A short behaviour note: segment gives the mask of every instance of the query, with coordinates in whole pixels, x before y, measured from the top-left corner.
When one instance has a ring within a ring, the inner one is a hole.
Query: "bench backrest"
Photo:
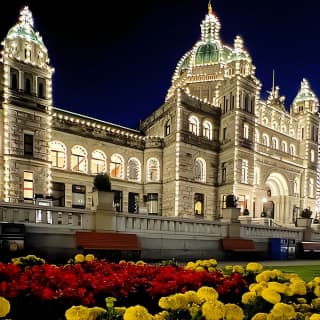
[[[301,243],[303,250],[320,250],[320,242],[301,242]]]
[[[140,245],[139,240],[136,234],[117,233],[105,232],[76,232],[76,242],[77,246],[86,249],[116,250],[142,250]]]
[[[255,248],[253,240],[248,239],[236,238],[225,238],[223,239],[222,240],[222,245],[224,250],[246,249],[252,250],[256,249]]]

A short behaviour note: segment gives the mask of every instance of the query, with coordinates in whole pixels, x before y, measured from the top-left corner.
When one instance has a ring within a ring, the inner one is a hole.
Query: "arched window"
[[[52,141],[50,144],[50,158],[52,165],[53,168],[64,169],[66,169],[66,147],[62,142],[58,141]]]
[[[166,121],[164,128],[164,136],[168,136],[171,132],[171,121],[170,119]]]
[[[287,152],[287,142],[286,141],[282,141],[281,148],[282,152]]]
[[[314,196],[314,180],[315,179],[311,178],[309,180],[309,197],[313,198]]]
[[[278,149],[278,139],[276,137],[272,137],[272,148],[274,149]]]
[[[87,153],[86,149],[81,146],[77,145],[73,147],[71,151],[71,170],[77,172],[87,173]]]
[[[289,149],[290,151],[290,155],[293,156],[295,155],[295,146],[291,144],[290,145]]]
[[[205,160],[201,158],[197,158],[195,161],[194,172],[195,177],[195,181],[200,182],[206,183],[206,164]]]
[[[199,134],[199,122],[198,118],[194,116],[190,116],[189,119],[189,131],[194,134],[198,136]]]
[[[263,134],[262,139],[262,144],[266,146],[269,146],[269,136],[267,134]]]
[[[91,167],[91,173],[94,174],[102,173],[106,172],[106,157],[103,151],[99,150],[95,150],[92,152]]]
[[[127,174],[128,180],[135,181],[140,181],[141,179],[141,166],[140,161],[136,158],[130,158],[128,161]]]
[[[204,121],[203,126],[203,136],[208,139],[211,140],[212,140],[212,124],[208,121]]]
[[[147,181],[150,182],[156,182],[160,180],[160,164],[158,159],[156,158],[149,158],[147,162]]]
[[[110,175],[111,177],[124,179],[124,160],[122,156],[118,154],[114,154],[111,156],[110,169]]]

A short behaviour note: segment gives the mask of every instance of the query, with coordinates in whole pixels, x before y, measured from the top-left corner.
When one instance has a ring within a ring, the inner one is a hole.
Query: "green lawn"
[[[265,266],[264,269],[278,269],[285,272],[290,273],[296,273],[307,282],[311,280],[315,277],[320,275],[320,265],[303,265],[299,266]]]

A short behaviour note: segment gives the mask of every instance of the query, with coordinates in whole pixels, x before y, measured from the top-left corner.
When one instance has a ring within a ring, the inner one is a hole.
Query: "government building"
[[[269,218],[278,226],[293,226],[302,209],[310,208],[314,219],[320,210],[318,200],[318,166],[319,102],[307,80],[302,78],[301,87],[289,108],[280,93],[279,88],[273,84],[266,102],[260,98],[261,83],[255,74],[255,67],[241,37],[236,36],[232,45],[224,44],[220,37],[220,21],[209,2],[208,11],[201,24],[200,39],[181,58],[173,72],[171,85],[162,105],[141,122],[139,131],[57,108],[53,104],[52,80],[53,70],[45,43],[35,29],[31,12],[26,6],[20,13],[19,21],[8,32],[4,40],[1,58],[0,163],[0,195],[3,208],[1,213],[2,221],[8,220],[10,208],[20,212],[14,222],[48,224],[60,224],[83,225],[82,211],[90,217],[95,211],[93,180],[98,173],[108,172],[114,193],[113,205],[115,214],[137,215],[164,218],[203,221],[220,221],[227,194],[234,194],[242,216],[245,211],[252,219]],[[36,210],[36,214],[22,213],[19,209],[40,205],[40,201],[55,211]]]

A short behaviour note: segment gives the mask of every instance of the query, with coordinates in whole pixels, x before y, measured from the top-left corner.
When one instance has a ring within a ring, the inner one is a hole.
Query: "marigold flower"
[[[82,254],[79,254],[75,255],[74,259],[76,263],[80,263],[85,261],[85,256]]]
[[[96,307],[89,308],[89,316],[88,320],[94,320],[98,317],[107,312],[106,311],[104,308],[103,308],[95,306]]]
[[[0,317],[5,317],[10,311],[10,303],[6,298],[2,297],[0,297]]]
[[[206,301],[213,300],[217,300],[218,298],[218,293],[215,289],[211,287],[203,286],[197,290],[197,296],[201,299],[205,300]]]
[[[153,317],[148,311],[145,307],[139,305],[135,305],[137,306],[134,306],[127,308],[123,316],[123,319],[126,320],[152,320]]]
[[[85,257],[85,261],[90,262],[94,261],[95,260],[95,256],[92,254],[87,254]]]
[[[280,294],[273,290],[268,288],[261,290],[261,295],[263,299],[270,303],[275,304],[279,303],[281,300],[281,298]]]
[[[73,306],[70,308],[65,312],[65,316],[67,320],[88,320],[90,313],[90,309],[81,305],[79,306]]]
[[[222,320],[224,316],[223,307],[224,306],[222,302],[210,300],[211,301],[207,301],[201,306],[202,313],[205,317],[206,320]]]
[[[320,311],[320,298],[317,298],[313,299],[311,303],[313,308]]]
[[[240,320],[244,319],[244,313],[242,309],[238,306],[235,304],[227,303],[229,304],[225,304],[223,308],[224,315],[224,319],[227,320]]]
[[[236,272],[242,274],[244,273],[244,268],[242,266],[238,265],[234,265],[232,271],[232,272]]]
[[[254,302],[256,298],[257,297],[255,292],[247,292],[242,295],[242,303],[245,304],[249,304]]]
[[[144,266],[145,264],[145,262],[141,260],[138,260],[136,263],[137,266]]]
[[[253,320],[267,320],[267,318],[268,314],[266,313],[257,313],[250,319]]]
[[[168,318],[169,314],[167,311],[162,311],[160,312],[155,315],[154,314],[153,320],[166,320]]]
[[[293,294],[301,295],[305,295],[307,292],[307,288],[305,282],[301,280],[302,281],[296,281],[290,284],[289,288],[291,288],[293,292]]]
[[[318,297],[320,297],[320,285],[316,285],[316,287],[314,289],[314,294]]]
[[[310,320],[320,320],[320,314],[314,313],[314,315],[313,313],[309,319]]]
[[[292,305],[290,305],[283,303],[276,303],[273,307],[270,313],[273,314],[276,318],[280,320],[281,319],[286,320],[295,319],[296,315],[296,313]]]
[[[273,290],[279,293],[283,293],[283,295],[286,291],[287,287],[285,284],[273,281],[274,282],[268,282],[268,288]]]
[[[270,270],[266,270],[264,271],[263,271],[259,274],[256,276],[256,280],[258,283],[261,282],[266,281],[267,283],[270,279],[272,275],[272,272]]]
[[[263,266],[259,263],[252,262],[247,264],[245,269],[246,269],[247,272],[259,273],[260,272],[263,270]]]

